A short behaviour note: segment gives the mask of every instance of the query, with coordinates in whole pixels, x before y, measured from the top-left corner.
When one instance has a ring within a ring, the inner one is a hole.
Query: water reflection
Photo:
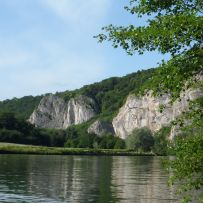
[[[78,156],[45,156],[23,155],[0,155],[0,202],[28,202],[46,202],[53,203],[57,202],[96,203],[116,202],[125,203],[131,203],[135,202],[142,203],[153,203],[176,202],[173,189],[167,187],[166,183],[168,175],[164,171],[162,167],[160,158],[156,157],[114,157]]]
[[[113,185],[112,187],[112,191],[117,194],[120,200],[119,202],[124,203],[129,202],[129,199],[134,200],[134,202],[146,203],[169,202],[177,202],[174,195],[173,188],[169,188],[166,183],[167,179],[166,180],[167,175],[164,171],[162,167],[161,161],[159,158],[145,157],[127,157],[126,156],[124,160],[123,157],[114,157],[113,164],[112,175],[113,173],[112,180]]]

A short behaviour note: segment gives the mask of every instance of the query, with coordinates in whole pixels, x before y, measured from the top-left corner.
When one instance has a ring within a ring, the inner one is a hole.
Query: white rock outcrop
[[[105,135],[106,134],[110,134],[114,135],[115,133],[111,122],[104,121],[98,120],[96,120],[88,129],[88,133],[93,133],[99,136]]]
[[[189,89],[181,94],[180,98],[172,104],[170,102],[171,100],[169,95],[164,95],[160,97],[154,97],[151,91],[142,97],[137,97],[133,95],[129,96],[125,104],[119,111],[118,115],[114,118],[112,122],[116,136],[121,137],[119,138],[125,139],[134,129],[139,128],[145,127],[149,128],[152,132],[156,132],[163,127],[169,125],[172,121],[183,113],[183,112],[188,110],[189,102],[203,95],[200,89]],[[164,106],[163,112],[160,112],[160,106]]]
[[[32,114],[29,119],[29,122],[33,124],[38,127],[49,128],[53,128],[64,129],[70,126],[75,124],[79,124],[89,120],[90,118],[94,117],[97,113],[97,106],[94,100],[93,99],[86,96],[81,95],[74,98],[72,98],[67,102],[66,102],[61,98],[57,96],[50,94],[50,95],[43,97],[39,104],[37,108]]]

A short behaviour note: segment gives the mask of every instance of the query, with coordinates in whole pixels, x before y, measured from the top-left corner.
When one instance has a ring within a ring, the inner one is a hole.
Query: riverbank
[[[7,143],[0,143],[0,154],[26,154],[53,155],[100,155],[119,156],[154,156],[155,154],[148,152],[149,153],[143,152],[142,153],[129,150],[123,149],[94,149],[74,148],[68,148],[50,147],[40,146],[26,145]]]

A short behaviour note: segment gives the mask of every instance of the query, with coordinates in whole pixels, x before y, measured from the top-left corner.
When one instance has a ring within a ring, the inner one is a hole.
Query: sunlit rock
[[[29,119],[29,122],[35,125],[36,126],[46,128],[55,128],[64,129],[70,126],[75,124],[79,124],[89,120],[90,118],[94,117],[97,113],[97,106],[94,100],[93,99],[86,96],[81,95],[74,98],[72,98],[67,102],[66,102],[61,98],[51,94],[50,95],[43,97],[39,104],[37,108],[32,114]]]

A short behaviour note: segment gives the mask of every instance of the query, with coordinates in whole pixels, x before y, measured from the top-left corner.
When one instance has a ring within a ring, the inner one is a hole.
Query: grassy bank
[[[40,146],[24,145],[5,143],[0,143],[0,154],[30,154],[49,155],[105,155],[124,156],[152,156],[155,154],[151,153],[142,153],[129,150],[125,150],[107,149],[94,149],[74,148],[66,148],[48,147]]]

